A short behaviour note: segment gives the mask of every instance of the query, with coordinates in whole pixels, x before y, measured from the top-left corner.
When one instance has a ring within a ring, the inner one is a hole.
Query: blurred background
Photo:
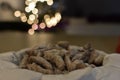
[[[28,29],[32,26],[28,24],[21,22],[20,19],[15,17],[14,14],[15,10],[24,10],[25,8],[25,0],[0,0],[0,52],[15,51],[17,51],[24,48],[33,47],[42,44],[55,43],[58,41],[68,41],[71,43],[69,44],[75,45],[82,46],[88,43],[90,43],[92,44],[94,48],[107,52],[107,53],[120,52],[120,26],[120,4],[119,6],[120,0],[74,0],[54,0],[56,1],[56,5],[53,6],[61,5],[62,9],[61,11],[62,19],[55,27],[49,28],[45,28],[47,29],[37,31],[34,35],[29,35],[28,33]],[[46,9],[44,6],[43,4],[43,8]],[[54,9],[57,10],[57,8]],[[53,12],[55,11],[53,10],[52,10]],[[61,3],[62,1],[62,5]]]

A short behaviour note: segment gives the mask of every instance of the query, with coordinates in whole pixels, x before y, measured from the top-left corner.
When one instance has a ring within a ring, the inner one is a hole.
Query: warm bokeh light
[[[45,16],[44,14],[44,20],[48,19],[46,18],[50,18],[50,17],[47,13]]]
[[[16,17],[20,17],[20,18],[22,22],[26,22],[30,25],[32,25],[31,28],[32,29],[29,29],[28,33],[31,35],[33,35],[35,30],[39,29],[37,28],[41,29],[45,29],[46,27],[50,28],[57,25],[57,24],[61,19],[62,18],[60,12],[58,12],[54,14],[47,12],[47,9],[46,11],[41,9],[41,7],[38,8],[37,3],[40,2],[40,3],[43,2],[41,3],[46,2],[49,8],[51,6],[55,3],[54,2],[53,0],[25,0],[25,6],[26,4],[25,9],[25,13],[23,12],[17,11],[16,10],[14,14]],[[40,17],[40,15],[43,16],[43,20],[42,18],[41,20],[42,17]]]
[[[58,23],[61,19],[62,18],[60,13],[58,11],[55,15],[55,18],[57,19]]]
[[[38,29],[38,25],[37,24],[33,24],[32,27],[32,29],[37,30]]]
[[[43,22],[42,23],[41,22],[39,26],[41,29],[45,29],[46,26],[44,22]]]
[[[46,24],[48,22],[50,22],[50,18],[46,18],[45,20]]]
[[[37,14],[38,13],[38,9],[36,8],[35,7],[32,11],[33,14]]]
[[[27,5],[31,4],[30,3],[30,1],[26,0],[25,3]]]
[[[28,14],[31,10],[28,8],[30,7],[25,7],[25,10]]]
[[[22,22],[26,22],[27,21],[27,17],[25,16],[21,16],[21,20]]]
[[[31,25],[32,23],[33,25],[33,20],[32,22],[29,18],[27,22],[27,23]]]
[[[47,21],[46,24],[48,28],[51,28],[52,26],[51,22],[49,21]]]
[[[50,6],[53,5],[53,0],[47,0],[47,4]]]
[[[34,35],[35,32],[34,29],[29,29],[28,32],[30,35]]]
[[[33,10],[34,9],[36,5],[35,2],[31,2],[28,7],[29,7],[30,10]]]
[[[35,15],[33,14],[32,13],[29,17],[30,20],[34,21],[35,19]]]
[[[19,11],[15,11],[14,15],[17,17],[20,17],[21,16],[21,12]]]
[[[56,26],[57,22],[57,19],[54,17],[52,17],[50,21],[53,26]]]

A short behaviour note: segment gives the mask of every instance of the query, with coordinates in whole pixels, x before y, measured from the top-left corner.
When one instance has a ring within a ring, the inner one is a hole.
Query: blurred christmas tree
[[[25,9],[24,11],[16,10],[14,14],[16,17],[20,17],[20,18],[22,22],[26,22],[30,25],[32,25],[30,29],[28,31],[29,34],[32,35],[34,34],[35,30],[39,30],[47,28],[50,28],[57,25],[57,23],[59,23],[62,17],[61,18],[61,13],[60,13],[63,7],[62,4],[61,0],[53,0],[55,1],[51,0],[25,0]]]

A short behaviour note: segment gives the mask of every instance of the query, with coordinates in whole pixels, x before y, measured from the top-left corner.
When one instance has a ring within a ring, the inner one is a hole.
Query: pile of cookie
[[[70,72],[74,70],[81,69],[83,69],[89,66],[94,67],[98,66],[102,66],[103,60],[105,56],[105,54],[101,54],[94,49],[91,45],[92,44],[88,44],[82,47],[77,46],[73,46],[68,43],[70,42],[65,41],[61,41],[55,44],[50,44],[43,46],[42,45],[26,51],[24,55],[23,55],[21,60],[19,64],[19,67],[23,69],[27,69],[39,72],[45,74],[64,74]]]

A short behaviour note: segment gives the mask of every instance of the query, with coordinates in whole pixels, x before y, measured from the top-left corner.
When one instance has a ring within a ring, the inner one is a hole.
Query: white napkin
[[[2,70],[11,69],[15,69],[19,67],[15,64],[11,62],[7,61],[0,60],[0,71]]]
[[[76,70],[71,72],[67,74],[55,75],[43,75],[41,80],[80,80],[82,76],[83,78],[84,75],[88,75],[91,71],[92,69],[93,68],[89,67],[88,68]]]
[[[12,54],[16,52],[14,51],[9,51],[11,52],[0,53],[0,60],[8,61],[13,62],[14,60],[14,54]]]
[[[83,76],[80,80],[120,80],[120,54],[108,54],[110,55],[106,56],[103,62],[105,64],[101,67],[97,67],[92,70],[88,75]]]
[[[32,71],[24,69],[14,69],[10,70],[4,70],[0,71],[0,80],[41,80],[41,78],[42,74],[37,72]]]

